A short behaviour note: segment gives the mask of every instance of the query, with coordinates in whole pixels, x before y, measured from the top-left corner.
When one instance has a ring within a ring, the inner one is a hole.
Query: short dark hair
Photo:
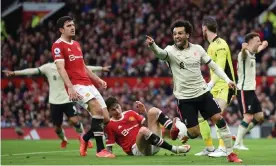
[[[244,40],[247,44],[251,39],[253,39],[255,37],[260,37],[260,35],[259,34],[255,32],[251,32],[251,33],[246,34]]]
[[[191,23],[188,21],[178,20],[174,22],[173,23],[171,26],[171,32],[173,33],[174,28],[177,27],[183,27],[185,28],[185,32],[191,36],[192,32],[193,32],[193,28]]]
[[[70,16],[62,16],[64,17],[60,17],[57,21],[57,28],[63,28],[64,27],[64,23],[67,21],[73,21],[73,18]]]
[[[108,110],[116,104],[119,104],[118,100],[114,97],[109,97],[109,98],[105,100],[105,102],[107,106],[107,108]]]
[[[202,24],[204,26],[206,26],[208,30],[214,33],[218,33],[217,32],[218,27],[217,22],[215,18],[210,16],[205,16],[207,17],[204,17]]]

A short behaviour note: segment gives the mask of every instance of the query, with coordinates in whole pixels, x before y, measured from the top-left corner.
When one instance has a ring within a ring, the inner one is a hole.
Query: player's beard
[[[187,39],[182,39],[184,40],[180,43],[182,44],[177,44],[177,42],[175,42],[175,46],[176,45],[178,49],[183,50],[187,42]]]

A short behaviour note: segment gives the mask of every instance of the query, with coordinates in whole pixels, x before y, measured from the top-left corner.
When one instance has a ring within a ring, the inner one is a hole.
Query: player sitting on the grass
[[[51,118],[55,127],[55,131],[58,137],[62,140],[61,144],[61,148],[66,148],[68,142],[63,129],[62,130],[63,114],[65,114],[71,123],[75,128],[76,132],[80,134],[80,135],[84,133],[83,125],[79,120],[76,110],[75,104],[71,101],[69,101],[69,97],[67,93],[65,88],[64,83],[58,72],[55,63],[48,63],[36,68],[29,68],[22,70],[10,71],[6,70],[2,71],[8,76],[31,75],[36,75],[40,74],[46,76],[49,83],[49,99],[51,115]],[[90,70],[95,71],[109,71],[110,66],[100,67],[102,66],[87,66]],[[92,149],[93,145],[92,142],[88,142],[88,147]]]
[[[172,128],[172,121],[168,117],[164,115],[160,109],[153,107],[147,111],[143,103],[136,101],[135,103],[139,113],[146,114],[145,117],[141,116],[134,111],[130,110],[123,112],[119,103],[117,99],[113,97],[109,97],[106,101],[107,108],[111,117],[110,121],[105,128],[105,131],[107,135],[106,145],[108,150],[112,151],[112,146],[116,143],[120,145],[126,154],[131,155],[139,156],[144,155],[153,155],[159,152],[160,148],[166,149],[174,153],[186,153],[191,149],[190,145],[175,146],[171,145],[161,138],[161,133],[162,135],[160,124],[162,124],[165,128],[170,129]],[[181,128],[186,127],[180,120],[176,122],[176,126]]]

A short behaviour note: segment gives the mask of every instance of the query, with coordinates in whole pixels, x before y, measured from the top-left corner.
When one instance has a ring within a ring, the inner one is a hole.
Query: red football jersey
[[[121,146],[124,151],[128,154],[132,153],[131,152],[131,148],[136,142],[136,137],[142,124],[145,118],[141,116],[134,111],[132,110],[128,110],[130,111],[123,112],[123,117],[119,120],[115,120],[111,118],[110,122],[105,126],[105,132],[107,135],[106,146],[111,146],[116,143]]]
[[[55,62],[58,61],[65,61],[65,69],[73,85],[79,84],[80,85],[91,85],[92,83],[87,74],[85,68],[86,67],[83,58],[83,56],[81,48],[78,42],[72,40],[71,44],[67,42],[62,40],[63,39],[58,39],[52,46],[52,55]]]

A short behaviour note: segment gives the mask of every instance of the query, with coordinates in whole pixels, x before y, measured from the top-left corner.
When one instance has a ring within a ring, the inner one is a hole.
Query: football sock
[[[78,122],[78,123],[74,125],[75,131],[80,134],[80,135],[84,133],[84,131],[83,126],[81,122]]]
[[[158,118],[158,122],[162,125],[167,129],[170,130],[172,127],[172,120],[171,120],[163,113],[161,112],[163,111],[159,111]]]
[[[253,120],[250,122],[246,131],[246,134],[248,132],[253,128],[259,123],[254,117]]]
[[[224,142],[219,133],[218,128],[215,124],[216,128],[217,137],[219,142],[219,147],[217,148],[221,149],[224,149],[225,147]]]
[[[205,146],[208,148],[213,149],[214,146],[213,145],[211,134],[211,130],[209,124],[207,123],[209,122],[203,119],[204,118],[199,118],[199,124],[201,135],[205,143]]]
[[[105,148],[104,146],[103,139],[104,132],[103,131],[103,116],[92,116],[91,131],[92,129],[96,142],[97,148],[97,152],[99,152]]]
[[[56,129],[55,131],[57,135],[61,140],[66,141],[67,141],[67,139],[65,135],[65,133],[63,129]]]
[[[166,149],[170,151],[172,151],[172,148],[173,146],[169,144],[160,137],[155,134],[151,132],[148,136],[145,137],[146,141],[147,140],[153,145]]]
[[[236,138],[235,145],[237,145],[241,144],[243,138],[247,132],[247,127],[248,129],[249,125],[247,122],[243,121],[242,121],[239,126],[238,129],[237,137]]]
[[[228,155],[233,152],[232,141],[232,137],[229,129],[224,119],[222,117],[222,119],[217,121],[216,126],[217,124],[219,134],[221,137],[221,138],[224,142],[226,150],[227,155]]]

